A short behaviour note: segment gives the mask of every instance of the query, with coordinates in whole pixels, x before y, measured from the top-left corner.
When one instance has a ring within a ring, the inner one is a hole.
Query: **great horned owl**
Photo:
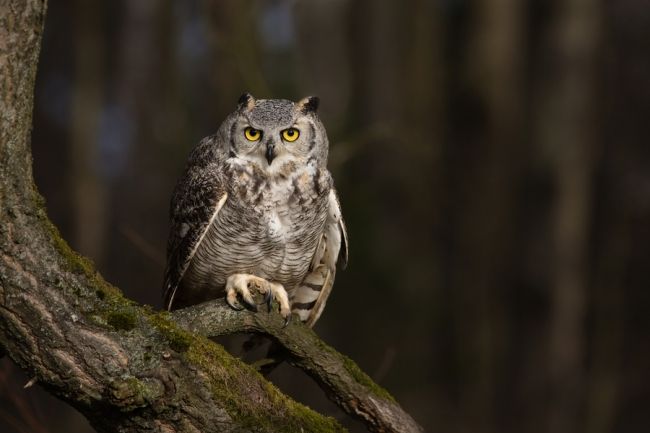
[[[248,93],[240,98],[237,109],[227,117],[215,134],[204,139],[191,151],[185,170],[173,193],[170,212],[171,222],[163,291],[165,308],[175,309],[223,296],[232,308],[242,308],[239,300],[252,309],[257,310],[250,290],[256,290],[264,294],[269,304],[273,298],[278,301],[281,315],[288,321],[292,311],[311,327],[319,317],[333,285],[337,260],[347,264],[347,236],[331,174],[327,169],[328,141],[324,127],[317,115],[318,97],[308,97],[296,103],[287,100],[255,99]]]

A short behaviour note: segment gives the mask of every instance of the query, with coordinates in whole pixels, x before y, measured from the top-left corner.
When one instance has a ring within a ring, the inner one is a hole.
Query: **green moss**
[[[58,229],[46,216],[42,221],[46,230],[49,233],[54,246],[61,255],[63,256],[67,269],[78,274],[83,274],[91,278],[95,276],[96,273],[93,262],[72,250],[64,239],[62,238]]]
[[[117,330],[131,331],[135,327],[137,318],[136,313],[132,311],[123,310],[121,311],[113,311],[107,314],[106,319],[107,324]]]
[[[115,329],[128,330],[135,328],[138,312],[134,309],[137,304],[123,297],[121,291],[104,280],[95,269],[94,264],[88,259],[72,250],[65,240],[61,236],[56,226],[48,219],[45,208],[45,202],[34,188],[33,199],[37,216],[43,226],[45,233],[49,234],[49,240],[60,256],[62,268],[69,272],[85,277],[85,281],[81,284],[75,284],[72,280],[65,284],[59,281],[55,285],[65,290],[71,290],[78,296],[85,297],[94,295],[102,302],[100,308],[92,314],[100,319],[100,323],[107,324]]]
[[[287,432],[305,431],[321,433],[330,432],[341,432],[346,430],[336,420],[319,414],[307,407],[290,399],[279,391],[274,385],[268,382],[251,367],[235,359],[220,346],[198,336],[186,355],[191,362],[201,366],[202,370],[210,372],[209,376],[212,382],[212,391],[215,398],[223,404],[230,416],[245,428],[260,431]],[[262,408],[258,405],[241,398],[243,393],[253,394],[258,393],[265,396],[270,406]]]
[[[121,292],[105,291],[97,290],[95,293],[102,302],[97,303],[95,308],[89,316],[99,325],[106,326],[113,330],[122,331],[129,331],[137,327],[143,316],[143,312],[140,306],[133,301],[123,297]]]
[[[147,383],[133,376],[114,381],[111,385],[110,393],[112,398],[118,401],[122,411],[129,412],[135,409],[146,406],[164,394],[164,387],[161,383],[156,381]]]
[[[107,325],[114,329],[127,331],[136,327],[138,314],[137,304],[123,297],[121,291],[105,281],[95,269],[94,264],[88,259],[72,250],[65,240],[61,236],[59,230],[47,217],[44,207],[44,202],[36,191],[33,198],[38,209],[38,216],[54,247],[62,258],[62,267],[68,271],[85,277],[85,288],[68,285],[59,285],[63,288],[73,290],[77,296],[95,296],[102,302],[100,307],[91,315],[101,324]]]
[[[179,327],[177,324],[170,320],[170,315],[166,312],[155,313],[151,312],[148,315],[148,320],[155,328],[161,332],[168,342],[170,346],[170,348],[177,352],[182,353],[186,352],[189,348],[195,336]]]
[[[320,351],[332,353],[331,354],[336,357],[341,357],[343,360],[344,367],[349,374],[360,384],[370,389],[376,396],[395,402],[395,399],[391,396],[389,392],[377,384],[365,373],[361,370],[353,360],[337,352],[330,346],[329,346],[319,338],[314,338],[312,343],[317,346]]]
[[[222,404],[232,418],[245,428],[257,431],[290,432],[302,431],[319,433],[345,431],[334,419],[320,415],[309,408],[290,399],[279,391],[274,385],[268,382],[251,367],[233,357],[221,346],[206,338],[189,333],[170,320],[170,316],[168,312],[148,313],[148,321],[162,333],[172,346],[180,346],[184,355],[193,364],[208,373],[214,398]],[[242,397],[242,395],[254,395],[260,393],[260,401],[270,402],[271,407],[262,407]],[[283,425],[283,430],[278,430],[279,425]]]
[[[38,189],[34,183],[32,183],[33,198],[34,204],[35,204],[37,209],[42,210],[46,209],[46,201],[44,197],[38,192]]]
[[[86,276],[89,283],[95,289],[95,293],[98,298],[105,299],[108,294],[121,297],[121,291],[108,283],[98,274],[92,261],[71,249],[67,243],[61,236],[57,227],[48,219],[44,208],[40,207],[38,213],[41,221],[46,232],[50,235],[50,239],[54,247],[61,256],[63,260],[62,264],[65,269],[73,273]],[[37,205],[42,206],[42,201],[35,199]],[[36,192],[35,197],[41,197]]]
[[[170,348],[186,357],[188,361],[207,373],[214,399],[220,403],[238,424],[251,431],[286,432],[306,431],[318,433],[346,431],[334,418],[322,416],[311,409],[290,399],[279,391],[274,385],[268,382],[251,367],[233,357],[221,346],[204,337],[193,334],[179,327],[171,318],[169,312],[155,312],[150,308],[142,308],[123,298],[110,295],[107,299],[101,317],[105,318],[107,324],[116,327],[130,324],[131,316],[135,322],[140,315],[167,340]],[[117,384],[115,398],[127,399],[128,404],[125,410],[141,406],[147,401],[154,401],[149,387],[133,377]],[[260,394],[260,401],[269,402],[266,408],[241,396]]]
[[[298,431],[325,433],[332,432],[342,432],[347,431],[333,418],[324,416],[316,412],[310,408],[298,402],[289,399],[283,394],[271,383],[267,382],[266,384],[269,394],[276,404],[287,407],[287,410],[299,416],[299,419],[304,420],[299,424],[293,424],[289,423],[283,427],[286,433]]]
[[[32,186],[32,199],[36,210],[35,214],[41,222],[46,233],[50,234],[50,239],[54,247],[61,255],[64,259],[66,269],[79,274],[83,274],[90,278],[96,278],[96,273],[94,265],[89,259],[77,253],[70,248],[66,241],[62,238],[58,229],[48,218],[45,206],[45,200],[37,191],[36,186]],[[104,282],[106,286],[110,285]]]
[[[394,398],[385,389],[378,385],[366,374],[358,367],[356,363],[349,358],[341,354],[340,356],[344,359],[344,367],[353,378],[359,383],[365,386],[371,390],[374,394],[387,400],[395,402]]]

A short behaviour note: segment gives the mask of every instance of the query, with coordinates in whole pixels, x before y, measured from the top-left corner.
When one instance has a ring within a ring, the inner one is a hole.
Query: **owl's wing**
[[[336,191],[332,189],[329,196],[329,202],[328,215],[325,227],[311,264],[310,271],[295,292],[292,302],[292,311],[297,314],[308,326],[313,326],[323,311],[334,282],[337,261],[342,268],[346,267],[348,259],[348,242],[347,233]]]
[[[164,307],[169,311],[172,307],[179,284],[193,257],[208,230],[215,220],[220,210],[227,199],[227,193],[221,179],[219,167],[219,160],[215,160],[210,153],[209,140],[205,138],[192,152],[185,172],[177,184],[172,197],[170,212],[171,225],[167,249],[167,263],[164,277],[163,290]]]
[[[341,236],[341,242],[339,251],[338,256],[338,260],[340,260],[340,265],[341,269],[345,270],[347,266],[348,262],[348,238],[346,226],[342,214],[341,206],[339,200],[338,195],[334,189],[332,189],[332,193],[335,203],[338,214],[338,228],[340,232]]]

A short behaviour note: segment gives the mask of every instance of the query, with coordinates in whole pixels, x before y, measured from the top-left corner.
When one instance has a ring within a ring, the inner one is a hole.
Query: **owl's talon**
[[[272,310],[272,307],[273,295],[271,290],[270,290],[265,294],[264,301],[267,306],[267,312],[269,312],[269,314]]]
[[[227,304],[237,311],[241,311],[246,307],[254,311],[258,311],[255,306],[253,298],[248,287],[247,279],[245,274],[236,274],[228,277],[226,284],[226,300]],[[242,306],[238,301],[238,296],[239,294],[244,305]]]
[[[251,293],[253,289],[264,295],[264,301],[271,312],[272,308],[272,304],[273,300],[277,300],[280,307],[280,313],[285,320],[291,313],[287,292],[281,284],[270,282],[260,277],[248,274],[233,274],[226,280],[226,301],[233,309],[241,310],[234,305],[239,305],[238,296],[246,308],[257,313],[258,309]]]
[[[254,312],[258,312],[258,308],[256,304],[254,302],[252,303],[249,302],[245,299],[243,299],[243,301],[246,306],[246,308]]]
[[[244,308],[241,304],[229,304],[231,307],[232,308],[237,311],[241,311],[245,310],[245,306]]]
[[[242,305],[237,302],[231,302],[231,301],[227,296],[226,301],[226,303],[233,309],[237,311],[241,311],[245,309]]]
[[[287,327],[291,321],[292,316],[290,313],[285,319],[284,321],[283,328]]]
[[[287,292],[281,284],[269,282],[269,288],[272,293],[271,295],[273,299],[277,300],[281,316],[287,320],[291,315],[291,310]]]

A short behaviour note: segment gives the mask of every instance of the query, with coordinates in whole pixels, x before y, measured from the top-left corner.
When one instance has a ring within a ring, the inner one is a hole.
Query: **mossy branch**
[[[388,392],[375,383],[351,360],[326,344],[309,328],[296,321],[285,327],[284,322],[277,313],[255,313],[247,311],[236,311],[227,306],[224,300],[219,299],[172,313],[172,319],[189,331],[209,337],[213,337],[241,332],[253,332],[270,336],[287,350],[290,356],[288,362],[309,374],[321,387],[332,401],[349,414],[362,420],[371,431],[390,432],[416,432],[421,430],[415,422],[399,405]]]
[[[325,345],[307,328],[296,324],[282,330],[277,315],[235,313],[217,302],[170,314],[156,312],[124,298],[119,290],[105,281],[88,261],[70,249],[46,216],[43,201],[33,184],[29,141],[32,120],[33,90],[46,6],[43,0],[0,0],[0,102],[0,349],[51,393],[75,406],[99,432],[277,432],[284,431],[327,432],[344,430],[335,420],[325,417],[290,399],[250,367],[229,355],[224,349],[204,336],[227,332],[248,331],[264,332],[283,344],[291,355],[291,361],[312,375],[346,411],[361,418],[373,431],[419,431],[418,427],[381,388],[377,386],[351,362]],[[208,326],[210,314],[214,314],[223,328],[219,331]]]

